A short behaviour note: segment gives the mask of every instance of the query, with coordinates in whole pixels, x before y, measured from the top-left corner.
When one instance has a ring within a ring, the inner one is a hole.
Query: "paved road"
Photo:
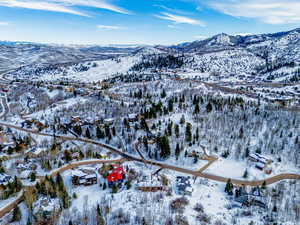
[[[248,181],[249,180],[234,179],[227,177],[220,176],[208,173],[201,172],[179,167],[158,162],[154,161],[146,160],[124,153],[120,150],[110,145],[93,140],[88,139],[57,135],[56,138],[68,141],[77,141],[92,144],[104,148],[121,156],[129,161],[134,161],[156,166],[161,168],[168,169],[182,173],[192,175],[192,176],[204,178],[220,182],[227,182],[230,178],[233,184],[242,185],[242,184],[250,186],[257,186],[262,185],[265,181],[267,185],[275,183],[280,181],[285,180],[295,179],[300,180],[300,174],[287,173],[281,174],[262,180]],[[44,133],[37,131],[23,128],[3,122],[0,122],[0,125],[8,127],[25,132],[42,136],[52,137],[53,135],[46,133]]]

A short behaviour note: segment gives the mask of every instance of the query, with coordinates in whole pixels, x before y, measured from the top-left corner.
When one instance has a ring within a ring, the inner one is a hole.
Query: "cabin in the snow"
[[[112,171],[107,177],[107,179],[109,187],[113,187],[111,186],[115,184],[119,185],[123,182],[126,176],[125,170],[124,170],[123,166],[117,165],[113,165],[113,167],[114,167]]]
[[[249,160],[250,160],[254,162],[256,162],[255,167],[256,168],[263,171],[267,174],[271,174],[272,173],[272,169],[268,166],[273,162],[271,159],[269,159],[262,155],[257,153],[253,153],[255,154],[249,154]]]
[[[72,184],[75,185],[83,185],[87,186],[90,185],[97,184],[97,174],[93,172],[82,171],[82,170],[77,169],[72,171]]]
[[[265,164],[273,163],[271,162],[273,161],[265,157],[260,154],[256,153],[252,154],[249,154],[249,159],[254,162],[259,162]]]

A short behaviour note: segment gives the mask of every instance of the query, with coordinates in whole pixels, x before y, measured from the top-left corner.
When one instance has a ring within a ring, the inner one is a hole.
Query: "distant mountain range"
[[[298,79],[300,60],[300,28],[289,31],[270,34],[248,35],[229,35],[222,33],[207,39],[170,46],[140,46],[124,45],[120,46],[116,45],[106,46],[73,46],[40,44],[36,43],[10,42],[0,42],[0,71],[23,67],[17,72],[24,71],[28,76],[28,67],[39,68],[51,65],[60,65],[59,68],[87,62],[97,62],[110,59],[121,58],[120,63],[114,66],[118,67],[115,71],[110,67],[108,75],[120,74],[119,67],[128,68],[128,71],[122,70],[121,72],[129,72],[133,70],[142,72],[175,70],[173,71],[188,74],[197,74],[208,79],[217,80],[246,80],[257,81],[261,80],[268,81],[293,81]],[[180,59],[175,61],[181,65],[174,65],[169,55]],[[130,62],[134,64],[130,67],[120,64]],[[105,68],[98,68],[102,70],[102,76],[105,72]],[[64,74],[68,73],[64,70]]]

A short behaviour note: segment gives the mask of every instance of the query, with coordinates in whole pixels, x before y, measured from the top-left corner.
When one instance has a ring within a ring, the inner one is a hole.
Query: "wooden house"
[[[90,185],[97,184],[97,174],[94,172],[88,173],[85,171],[79,170],[77,169],[72,171],[72,184],[75,185],[83,185],[87,186]]]

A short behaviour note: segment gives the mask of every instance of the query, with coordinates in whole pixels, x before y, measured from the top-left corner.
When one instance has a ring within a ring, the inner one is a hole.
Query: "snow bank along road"
[[[161,168],[168,169],[182,173],[188,174],[193,176],[198,177],[204,178],[220,182],[226,182],[231,179],[232,183],[238,185],[257,186],[262,185],[265,181],[267,185],[272,184],[278,182],[282,180],[295,179],[300,179],[300,174],[287,173],[281,174],[268,178],[264,180],[256,180],[252,181],[237,179],[233,179],[216,175],[213,174],[196,171],[162,163],[143,159],[127,154],[118,149],[113,146],[102,143],[94,140],[83,138],[79,138],[67,136],[56,135],[55,137],[66,141],[77,141],[92,144],[106,149],[121,156],[129,161],[134,161],[156,166]],[[5,126],[14,129],[29,133],[42,136],[53,137],[53,134],[44,133],[34,130],[27,129],[23,128],[3,122],[0,122],[0,126]]]

